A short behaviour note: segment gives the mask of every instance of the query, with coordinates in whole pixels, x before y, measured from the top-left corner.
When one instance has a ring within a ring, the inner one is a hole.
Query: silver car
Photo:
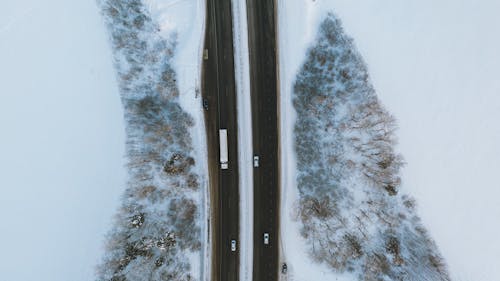
[[[255,167],[259,167],[259,156],[255,155],[253,158],[253,166]]]
[[[236,251],[236,240],[232,239],[234,240],[231,240],[231,251],[234,252]]]
[[[267,245],[269,244],[269,235],[268,233],[264,233],[263,237],[264,239],[264,244]]]

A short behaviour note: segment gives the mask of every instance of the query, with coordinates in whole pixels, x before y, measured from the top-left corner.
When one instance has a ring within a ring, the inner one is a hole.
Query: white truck
[[[228,154],[227,135],[227,129],[220,129],[219,131],[220,145],[220,159],[221,169],[228,169]]]

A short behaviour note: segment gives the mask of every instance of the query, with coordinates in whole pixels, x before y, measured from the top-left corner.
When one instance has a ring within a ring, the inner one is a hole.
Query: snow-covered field
[[[109,43],[102,20],[94,1],[32,0],[20,1],[2,1],[0,12],[0,179],[0,212],[2,216],[0,227],[0,280],[85,281],[94,279],[95,264],[102,254],[103,235],[107,232],[125,183],[124,154],[124,131],[123,114],[116,83]]]
[[[382,102],[397,119],[400,127],[398,134],[400,142],[398,148],[408,164],[403,170],[403,190],[415,196],[419,205],[418,211],[446,260],[454,280],[495,280],[500,274],[499,263],[500,242],[496,239],[500,234],[500,201],[495,171],[500,163],[500,130],[496,122],[500,108],[500,81],[496,78],[500,64],[500,40],[494,35],[500,33],[500,19],[495,15],[500,7],[499,1],[404,1],[387,0],[374,2],[360,1],[321,1],[298,0],[294,1],[280,1],[280,48],[282,59],[282,92],[285,96],[304,58],[305,50],[314,38],[319,22],[328,11],[334,11],[342,21],[346,32],[353,37],[358,48],[367,63],[371,79]],[[293,112],[286,112],[287,116],[293,118]]]

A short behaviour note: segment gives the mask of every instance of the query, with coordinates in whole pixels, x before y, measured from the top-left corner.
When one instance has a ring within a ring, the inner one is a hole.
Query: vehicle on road
[[[206,110],[210,109],[209,108],[209,104],[207,99],[205,97],[203,100],[203,108]]]
[[[219,131],[220,145],[220,159],[221,169],[228,169],[228,153],[227,134],[227,129],[220,129]]]
[[[283,262],[281,270],[282,274],[286,274],[287,272],[287,265],[288,264],[284,263]]]
[[[208,60],[208,49],[204,49],[203,54],[203,58],[204,60]]]
[[[232,239],[234,240],[231,240],[231,251],[234,252],[236,251],[236,240]]]
[[[253,166],[255,167],[259,167],[259,156],[257,155],[256,154],[253,158]]]
[[[264,239],[264,244],[267,245],[269,244],[269,233],[264,233],[263,237]]]

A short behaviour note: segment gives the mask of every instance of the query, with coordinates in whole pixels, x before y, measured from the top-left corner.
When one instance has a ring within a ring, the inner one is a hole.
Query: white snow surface
[[[94,1],[32,0],[18,1],[2,1],[0,12],[0,156],[0,211],[2,218],[0,229],[0,280],[79,281],[93,280],[95,264],[103,254],[103,236],[107,233],[124,187],[126,178],[123,155],[125,140],[123,114],[114,71],[111,52],[103,22]]]
[[[206,141],[205,128],[200,89],[202,56],[204,43],[205,15],[205,0],[143,0],[153,18],[159,25],[161,34],[168,40],[174,33],[177,37],[177,45],[173,61],[173,67],[176,73],[180,96],[179,101],[182,108],[194,118],[196,124],[189,130],[192,138],[194,154],[196,158],[197,174],[200,175],[203,189],[203,206],[199,209],[203,210],[200,224],[202,228],[203,247],[201,260],[190,256],[193,276],[198,276],[197,269],[201,270],[202,280],[210,280],[211,238],[208,234],[209,206],[208,168],[206,159],[208,159]]]
[[[496,171],[500,165],[500,127],[497,122],[500,111],[500,81],[497,76],[500,65],[500,38],[500,18],[496,15],[500,8],[500,2],[494,0],[476,1],[467,0],[451,1],[412,0],[403,2],[394,0],[369,1],[351,0],[278,0],[282,128],[282,163],[288,163],[282,170],[283,187],[282,208],[283,216],[282,227],[284,257],[290,264],[290,276],[296,276],[298,280],[344,280],[311,263],[300,240],[296,223],[290,220],[290,211],[297,195],[294,181],[295,173],[293,143],[293,125],[295,116],[291,102],[291,89],[296,74],[305,57],[306,50],[315,38],[318,25],[327,13],[333,11],[342,20],[345,31],[351,36],[368,65],[372,81],[382,102],[397,119],[400,127],[398,134],[400,142],[399,149],[408,164],[403,170],[403,191],[415,196],[419,205],[419,213],[448,263],[452,279],[461,281],[476,280],[480,281],[495,280],[500,276],[500,242],[497,238],[500,234],[500,194]]]
[[[239,276],[241,281],[249,281],[253,280],[253,214],[254,210],[253,205],[253,154],[252,129],[250,83],[248,38],[246,0],[232,0],[233,16],[233,29],[235,73],[237,101],[238,129],[239,179],[240,201],[240,263],[240,272]]]

